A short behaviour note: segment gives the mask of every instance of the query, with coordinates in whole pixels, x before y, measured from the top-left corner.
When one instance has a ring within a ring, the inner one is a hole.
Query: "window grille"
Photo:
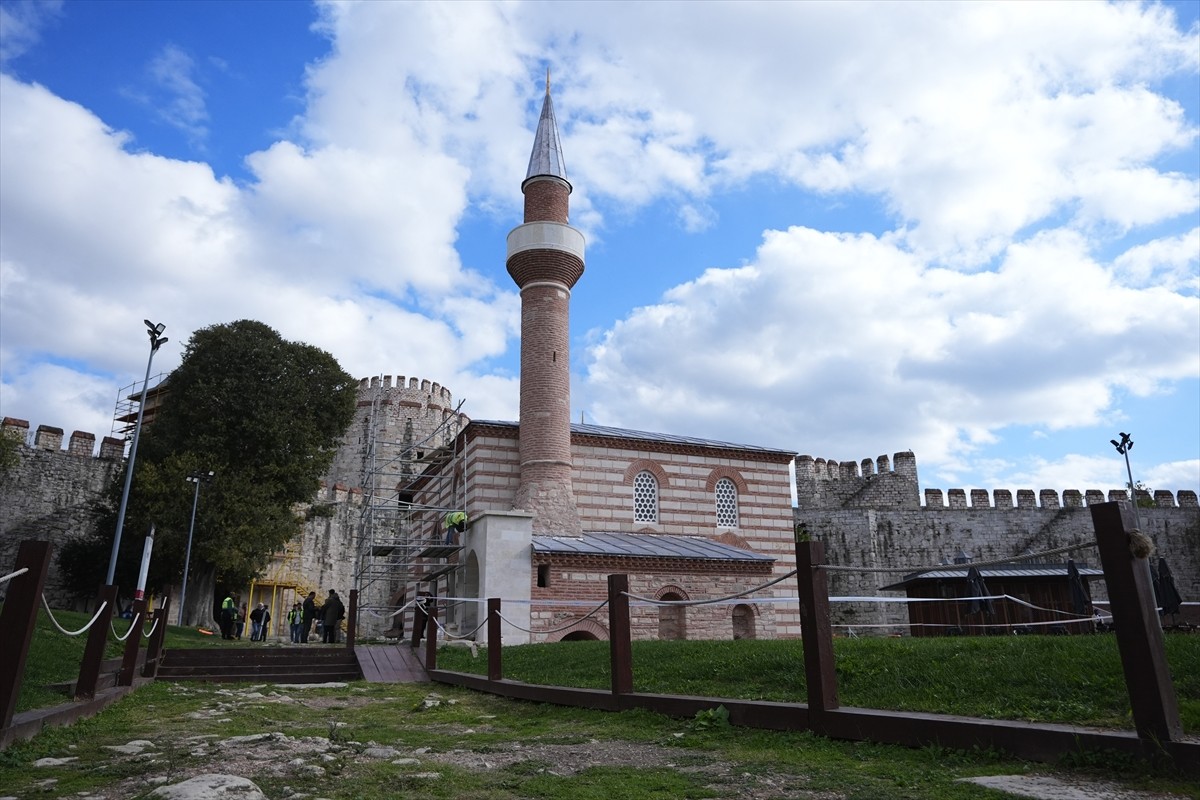
[[[635,476],[634,483],[634,522],[656,523],[658,518],[658,486],[657,481],[653,474],[647,471],[642,471]]]
[[[738,527],[738,520],[737,490],[733,481],[728,478],[720,478],[715,486],[717,525],[723,527]]]

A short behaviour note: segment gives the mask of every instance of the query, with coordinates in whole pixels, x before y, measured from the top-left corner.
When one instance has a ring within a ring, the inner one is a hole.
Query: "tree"
[[[303,522],[294,510],[296,504],[311,501],[332,459],[337,442],[354,415],[355,382],[328,353],[309,345],[286,341],[264,323],[245,320],[197,330],[186,345],[181,365],[167,378],[167,390],[151,424],[143,428],[118,562],[118,584],[133,587],[146,530],[154,523],[156,535],[148,589],[157,589],[181,580],[193,497],[185,477],[193,471],[215,471],[215,480],[201,489],[192,548],[186,619],[191,623],[210,619],[217,582],[239,588],[260,573],[272,555],[300,532]],[[124,475],[115,478],[109,497],[99,508],[95,535],[65,547],[59,562],[71,582],[85,592],[102,582],[115,527],[116,508]]]

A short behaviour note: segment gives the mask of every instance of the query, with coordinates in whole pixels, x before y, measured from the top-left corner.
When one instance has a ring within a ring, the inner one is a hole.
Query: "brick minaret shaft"
[[[570,430],[569,308],[571,289],[584,271],[584,236],[568,224],[569,195],[573,189],[568,181],[547,80],[546,92],[526,179],[521,186],[524,197],[524,222],[508,235],[507,270],[521,290],[521,365],[519,435],[520,481],[514,506],[534,513],[533,532],[540,535],[577,536],[582,534],[573,490]]]

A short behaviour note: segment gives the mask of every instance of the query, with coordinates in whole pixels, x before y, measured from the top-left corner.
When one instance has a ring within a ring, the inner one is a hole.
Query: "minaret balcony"
[[[545,249],[561,251],[575,256],[580,262],[584,262],[585,238],[581,232],[570,226],[562,223],[541,221],[523,224],[513,229],[509,234],[507,240],[507,260],[520,253],[530,250]]]

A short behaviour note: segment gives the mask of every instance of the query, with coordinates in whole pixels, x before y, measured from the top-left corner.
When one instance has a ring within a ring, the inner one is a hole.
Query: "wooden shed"
[[[977,568],[985,590],[981,591],[968,578],[971,568],[968,563],[907,575],[903,581],[882,587],[881,591],[905,591],[911,601],[908,605],[911,636],[988,635],[1032,633],[1085,633],[1094,631],[1089,580],[1103,577],[1103,571],[1077,562],[1079,580],[1074,595],[1068,564],[1016,564]],[[985,595],[991,600],[971,600]]]

